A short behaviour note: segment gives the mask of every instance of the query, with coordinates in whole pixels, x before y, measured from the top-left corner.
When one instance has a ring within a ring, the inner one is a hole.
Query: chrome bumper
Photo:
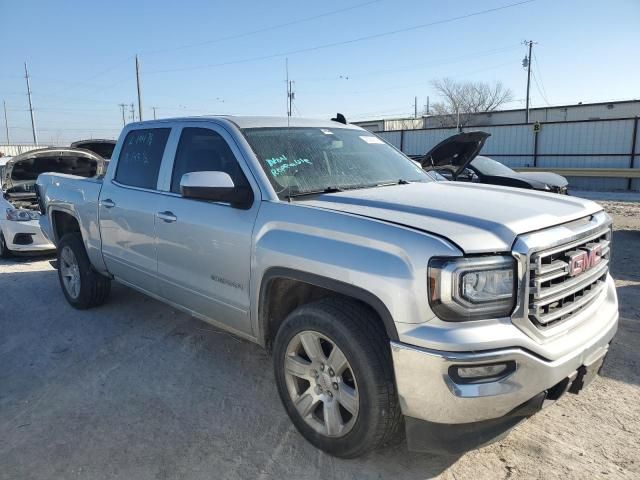
[[[606,354],[609,344],[617,330],[618,312],[609,313],[609,318],[602,318],[602,327],[597,334],[581,348],[552,361],[546,360],[521,348],[509,348],[478,352],[446,352],[416,347],[403,343],[391,342],[391,348],[397,387],[402,412],[406,416],[435,423],[448,424],[472,423],[502,417],[540,393],[556,385],[564,379],[572,376],[581,366],[589,364]],[[516,370],[506,377],[494,382],[461,384],[454,381],[449,373],[451,367],[493,363],[513,360],[516,364]]]

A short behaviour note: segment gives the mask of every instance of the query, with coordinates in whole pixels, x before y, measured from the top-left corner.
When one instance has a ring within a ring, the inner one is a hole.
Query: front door
[[[233,142],[224,130],[208,127],[183,127],[177,147],[169,187],[170,192],[162,196],[157,208],[156,225],[158,276],[163,297],[215,322],[247,334],[251,334],[249,311],[249,287],[252,241],[252,233],[259,206],[258,196],[251,207],[246,210],[235,208],[227,204],[184,198],[180,194],[180,180],[185,173],[197,171],[223,171],[230,175],[235,185],[250,185],[247,176],[229,142]]]

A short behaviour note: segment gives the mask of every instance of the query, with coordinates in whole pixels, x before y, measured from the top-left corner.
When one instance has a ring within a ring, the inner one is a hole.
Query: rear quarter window
[[[156,190],[159,171],[166,143],[170,132],[170,128],[153,128],[147,129],[133,130],[127,134],[120,152],[114,180],[124,185]]]

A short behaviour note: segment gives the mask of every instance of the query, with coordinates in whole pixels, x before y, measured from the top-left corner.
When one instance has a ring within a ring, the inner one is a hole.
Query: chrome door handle
[[[106,199],[101,201],[101,205],[106,208],[108,209],[112,208],[116,206],[115,202],[110,199]]]
[[[168,211],[164,211],[162,212],[158,212],[156,215],[157,217],[165,222],[170,223],[176,222],[177,218],[172,212]]]

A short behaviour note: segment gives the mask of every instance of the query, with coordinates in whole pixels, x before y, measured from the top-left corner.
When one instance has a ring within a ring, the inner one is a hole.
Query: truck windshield
[[[305,127],[277,128],[252,128],[243,130],[244,134],[279,196],[283,197],[360,188],[367,188],[385,185],[412,182],[429,182],[433,180],[417,165],[376,136],[363,130],[336,128],[309,128]]]

